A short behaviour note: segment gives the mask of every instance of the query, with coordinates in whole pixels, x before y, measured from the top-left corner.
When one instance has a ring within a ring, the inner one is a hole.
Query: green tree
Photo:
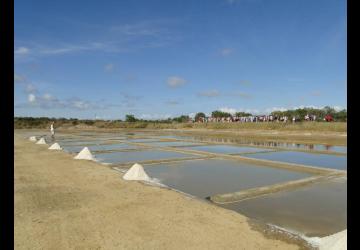
[[[216,118],[227,117],[231,117],[231,114],[229,113],[216,110],[217,111],[213,111],[212,113],[212,117]]]
[[[335,121],[347,121],[347,111],[348,110],[344,109],[340,111],[335,114],[334,117]]]
[[[172,120],[176,122],[183,123],[188,122],[190,118],[188,117],[190,116],[185,115],[181,115],[183,116],[176,117],[172,119]]]
[[[204,113],[202,112],[198,112],[195,116],[195,121],[199,121],[200,118],[205,118],[206,117]]]
[[[327,114],[329,114],[333,116],[335,115],[336,111],[335,109],[328,106],[325,106],[323,109],[327,116]]]
[[[251,113],[241,112],[236,112],[235,115],[237,117],[245,117],[252,116],[252,114]]]
[[[136,122],[137,120],[134,115],[128,114],[127,113],[125,121],[128,122]]]

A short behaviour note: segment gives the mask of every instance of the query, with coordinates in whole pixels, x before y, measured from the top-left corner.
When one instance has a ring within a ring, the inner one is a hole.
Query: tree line
[[[102,122],[105,123],[116,123],[127,122],[132,123],[136,122],[149,123],[185,123],[194,121],[198,121],[202,118],[206,118],[205,112],[198,112],[193,119],[188,115],[183,115],[173,118],[153,120],[139,119],[131,114],[127,114],[124,121],[120,119],[114,120],[94,120],[88,119],[66,118],[32,117],[14,117],[14,128],[31,128],[33,127],[44,128],[48,127],[51,122],[55,120],[57,128],[65,124],[75,126],[79,124],[91,125],[95,125]],[[292,110],[280,111],[273,111],[270,115],[278,117],[286,116],[290,118],[295,117],[297,121],[304,121],[305,115],[314,115],[317,117],[316,121],[322,121],[326,115],[331,115],[335,121],[343,122],[347,121],[347,110],[345,109],[337,111],[333,108],[327,106],[322,109],[308,108],[301,108]],[[238,112],[233,114],[226,112],[216,110],[211,113],[212,118],[247,117],[256,116],[246,112]]]
[[[345,109],[337,111],[333,108],[327,106],[321,109],[311,108],[305,107],[291,110],[279,111],[274,111],[270,113],[271,116],[278,117],[286,117],[290,118],[295,117],[297,121],[305,121],[305,116],[309,115],[317,117],[316,121],[323,121],[326,115],[332,116],[335,121],[343,122],[347,121],[347,110]],[[219,118],[238,117],[261,116],[263,115],[254,115],[250,113],[242,112],[237,112],[233,114],[217,110],[211,113],[211,118]],[[199,121],[201,119],[206,117],[205,113],[199,111],[195,116],[195,121]]]

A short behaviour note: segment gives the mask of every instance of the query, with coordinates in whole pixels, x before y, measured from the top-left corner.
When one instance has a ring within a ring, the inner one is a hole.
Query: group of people
[[[286,123],[287,122],[292,122],[294,123],[300,120],[299,117],[278,116],[270,115],[258,115],[260,116],[256,116],[236,117],[237,116],[231,117],[233,116],[225,117],[201,117],[196,121],[202,123],[215,122],[219,122],[223,123],[228,122],[282,122]],[[305,121],[316,121],[316,116],[307,114],[303,117]]]
[[[307,115],[309,114],[305,115],[304,120],[307,121],[315,121],[316,119],[316,115]]]

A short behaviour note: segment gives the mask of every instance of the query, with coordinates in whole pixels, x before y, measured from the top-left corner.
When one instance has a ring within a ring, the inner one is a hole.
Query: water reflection
[[[229,143],[244,144],[255,146],[277,147],[290,148],[308,150],[332,151],[337,152],[346,153],[347,151],[347,147],[345,146],[340,146],[316,144],[304,144],[289,142],[267,141],[256,141],[246,138],[225,138],[217,137],[219,138],[209,137],[195,136],[191,139],[203,142]]]

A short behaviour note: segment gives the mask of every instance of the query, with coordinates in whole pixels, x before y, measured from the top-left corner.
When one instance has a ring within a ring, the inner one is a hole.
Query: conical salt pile
[[[38,141],[37,140],[35,136],[31,136],[30,138],[29,136],[29,140],[34,142]]]
[[[88,148],[89,147],[85,147],[73,158],[76,159],[92,160],[95,160],[94,156],[92,154]]]
[[[44,138],[41,138],[40,140],[35,143],[37,144],[46,144],[46,142]]]
[[[128,180],[138,180],[149,181],[150,179],[150,178],[146,173],[143,168],[142,165],[136,163],[127,171],[123,177],[123,179]]]
[[[346,250],[347,248],[347,229],[332,235],[321,238],[320,242],[319,247],[320,250]]]
[[[62,149],[58,143],[55,143],[51,145],[48,149],[53,150],[62,150]]]

